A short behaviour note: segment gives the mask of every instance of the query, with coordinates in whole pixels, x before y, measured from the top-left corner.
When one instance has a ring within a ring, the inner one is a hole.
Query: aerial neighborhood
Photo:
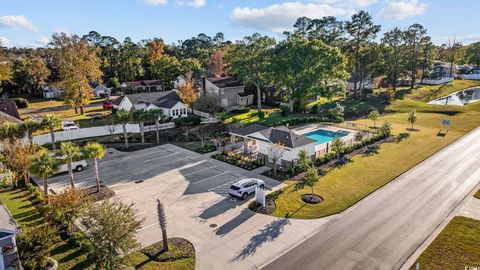
[[[240,8],[238,2],[214,5],[213,1],[144,1],[118,2],[114,8],[99,2],[99,10],[112,10],[94,30],[92,22],[74,15],[80,26],[71,24],[69,30],[58,28],[31,46],[19,41],[44,32],[56,10],[81,10],[87,3],[35,4],[28,9],[18,2],[6,3],[0,14],[0,270],[9,269],[166,269],[242,269],[480,269],[480,36],[466,34],[460,19],[437,26],[438,17],[449,17],[449,5],[470,15],[478,7],[466,0],[461,6],[425,0],[361,1],[270,1]],[[218,14],[215,24],[201,17],[207,7]],[[163,28],[177,20],[176,31]],[[210,35],[216,28],[223,31]]]

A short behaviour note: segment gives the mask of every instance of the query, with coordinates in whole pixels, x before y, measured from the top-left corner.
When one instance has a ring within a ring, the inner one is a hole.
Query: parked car
[[[79,129],[79,127],[72,121],[62,121],[61,127],[63,131],[66,131]]]
[[[228,194],[235,197],[238,197],[244,200],[251,194],[255,192],[255,188],[257,187],[264,188],[265,184],[263,180],[252,178],[246,178],[238,181],[232,184],[229,189]]]
[[[113,103],[109,102],[110,101],[105,101],[103,104],[103,109],[105,110],[109,110],[113,109]]]
[[[81,161],[76,161],[72,162],[72,167],[74,171],[80,172],[84,170],[88,165],[88,163],[84,160],[79,160]],[[57,174],[68,172],[68,166],[67,164],[64,164],[60,165],[59,169],[57,172]]]

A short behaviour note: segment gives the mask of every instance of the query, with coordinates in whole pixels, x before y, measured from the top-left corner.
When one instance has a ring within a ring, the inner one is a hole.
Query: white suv
[[[229,189],[228,194],[232,195],[233,196],[241,198],[244,200],[251,194],[255,192],[255,188],[257,187],[264,188],[265,184],[263,180],[252,178],[246,178],[238,181],[232,184]]]
[[[81,160],[77,161],[73,161],[72,164],[72,169],[78,172],[80,172],[84,170],[88,165],[88,163],[84,160]],[[58,174],[68,172],[68,168],[67,164],[61,164],[58,171],[55,173]]]
[[[63,121],[61,125],[63,131],[75,130],[79,128],[78,127],[73,121]]]

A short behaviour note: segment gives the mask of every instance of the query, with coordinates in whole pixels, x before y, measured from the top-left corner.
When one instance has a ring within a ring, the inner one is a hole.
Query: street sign
[[[255,199],[257,203],[263,205],[261,206],[265,207],[265,190],[263,188],[257,187],[255,189]]]

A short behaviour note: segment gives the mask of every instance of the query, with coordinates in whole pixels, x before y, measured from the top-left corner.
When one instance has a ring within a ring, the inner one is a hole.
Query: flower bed
[[[202,147],[198,147],[195,151],[199,153],[204,154],[212,152],[216,150],[216,147],[215,146],[211,144],[208,144]]]
[[[212,155],[211,157],[218,160],[249,170],[252,170],[257,168],[261,166],[260,162],[256,160],[252,160],[239,154],[234,153],[229,151],[224,151],[220,153]]]

